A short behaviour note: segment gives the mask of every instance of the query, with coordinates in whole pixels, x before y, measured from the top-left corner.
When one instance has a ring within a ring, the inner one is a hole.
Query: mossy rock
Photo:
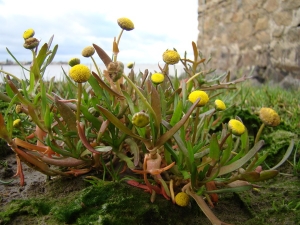
[[[127,224],[154,225],[182,225],[186,224],[193,225],[199,224],[206,225],[210,225],[211,223],[202,212],[194,201],[187,207],[181,207],[174,204],[169,200],[167,200],[160,195],[157,195],[154,204],[150,200],[150,194],[138,188],[130,186],[124,183],[119,183],[109,182],[101,186],[90,186],[80,191],[72,192],[61,198],[59,194],[51,198],[46,195],[41,196],[38,198],[14,200],[4,208],[0,208],[0,224],[16,224],[23,220],[23,225],[30,224],[45,224],[50,225],[55,224],[89,224],[112,225]],[[220,201],[213,210],[220,219],[237,225],[244,221],[251,219],[251,216],[246,208],[241,206],[241,200],[231,193],[220,195]]]

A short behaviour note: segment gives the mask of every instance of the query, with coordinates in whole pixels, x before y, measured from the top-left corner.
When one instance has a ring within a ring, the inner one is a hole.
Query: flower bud
[[[71,67],[76,66],[74,65],[80,64],[80,59],[78,58],[71,58],[68,63]]]
[[[27,29],[23,34],[23,37],[25,40],[34,36],[35,32],[34,30],[30,28],[31,29]]]
[[[24,45],[23,43],[24,48],[29,49],[33,49],[39,45],[39,41],[35,38],[31,37],[27,39],[26,38]]]
[[[19,119],[17,119],[13,121],[13,127],[17,128],[20,127],[21,123],[21,120]]]
[[[110,78],[115,82],[122,77],[122,75],[124,72],[124,64],[122,62],[118,61],[119,62],[110,62],[107,68],[108,73]]]
[[[164,75],[160,73],[155,73],[151,75],[151,81],[156,85],[157,85],[163,82],[164,80]]]
[[[132,124],[134,124],[136,126],[141,128],[144,127],[149,124],[149,115],[144,112],[137,112],[139,113],[135,113],[132,118]]]
[[[209,98],[206,92],[199,90],[191,92],[188,98],[190,102],[194,103],[199,97],[200,99],[200,100],[197,105],[198,107],[203,106],[209,101]]]
[[[134,63],[132,62],[131,62],[127,64],[127,68],[130,69],[132,69],[134,67]]]
[[[259,116],[263,123],[268,126],[276,126],[280,124],[280,118],[276,111],[270,108],[266,108],[264,107],[260,109]]]
[[[215,109],[218,111],[222,111],[226,109],[226,107],[225,103],[221,100],[217,99],[216,101],[215,99]]]
[[[134,25],[132,21],[130,19],[123,17],[121,19],[120,17],[117,21],[118,25],[123,29],[129,31],[134,29]]]
[[[95,51],[94,47],[90,46],[85,47],[82,51],[82,56],[87,57],[91,57],[95,52]]]
[[[22,111],[22,106],[20,105],[16,105],[16,106],[15,110],[17,114],[21,113]]]
[[[243,123],[238,120],[234,119],[231,119],[228,124],[229,131],[230,130],[231,130],[233,134],[238,136],[242,135],[245,131],[246,129]]]

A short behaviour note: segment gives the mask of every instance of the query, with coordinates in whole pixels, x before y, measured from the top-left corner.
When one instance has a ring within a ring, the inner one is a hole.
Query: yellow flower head
[[[206,92],[200,90],[196,90],[196,91],[191,92],[188,98],[190,102],[194,103],[199,97],[200,99],[200,100],[197,106],[200,107],[200,106],[204,106],[209,100],[209,98]]]
[[[190,199],[189,195],[184,192],[180,192],[175,196],[175,200],[176,204],[183,207],[188,206]]]
[[[35,38],[31,37],[26,39],[24,45],[23,43],[24,48],[29,49],[33,49],[39,45],[39,41]]]
[[[225,103],[221,100],[217,99],[216,101],[215,99],[215,109],[219,111],[222,111],[226,109],[226,107]]]
[[[131,62],[127,64],[127,68],[130,69],[132,69],[134,67],[134,63],[132,62]]]
[[[270,108],[268,108],[264,107],[260,109],[259,116],[263,123],[268,126],[276,126],[280,124],[280,118],[276,111]]]
[[[69,74],[69,75],[75,82],[80,83],[86,82],[90,77],[91,73],[89,68],[86,66],[81,64],[77,64],[70,69]]]
[[[155,73],[151,75],[151,81],[156,85],[157,85],[163,82],[164,80],[164,75],[160,73]]]
[[[166,50],[163,54],[163,61],[167,64],[173,65],[178,63],[180,59],[180,55],[176,52],[178,51],[172,50]]]
[[[20,127],[21,123],[21,120],[19,119],[17,119],[13,121],[13,127],[18,128],[16,127]]]
[[[78,58],[71,58],[68,63],[71,67],[76,66],[74,65],[80,64],[80,59]]]
[[[134,25],[132,21],[129,19],[125,17],[121,17],[123,18],[119,18],[117,21],[118,25],[123,29],[129,31],[134,29]]]
[[[82,51],[82,56],[87,57],[91,57],[95,52],[95,51],[94,47],[90,46],[85,47]]]
[[[137,112],[139,113],[135,113],[132,118],[132,123],[136,126],[142,128],[140,127],[144,127],[149,124],[149,115],[143,112]]]
[[[233,134],[238,136],[242,135],[245,131],[246,129],[243,123],[238,120],[234,119],[231,119],[228,124],[229,129],[231,130]]]
[[[25,40],[34,36],[35,32],[34,30],[30,28],[31,29],[27,29],[23,34],[23,37]]]

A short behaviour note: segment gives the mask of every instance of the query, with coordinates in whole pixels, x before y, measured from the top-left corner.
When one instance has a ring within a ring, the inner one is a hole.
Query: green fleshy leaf
[[[93,77],[97,80],[100,86],[113,96],[115,96],[119,98],[123,98],[123,96],[113,90],[108,86],[105,83],[95,72],[92,72]]]
[[[260,172],[260,177],[256,180],[255,181],[257,182],[262,181],[273,178],[279,174],[279,171],[275,170],[265,170]]]
[[[220,156],[220,147],[218,142],[217,135],[214,133],[213,133],[210,140],[210,146],[209,157],[214,160],[218,161],[218,160]]]
[[[229,135],[226,140],[226,142],[227,146],[225,150],[223,150],[222,155],[222,159],[221,157],[220,164],[221,166],[225,165],[231,154],[231,153],[233,146],[233,142],[232,135]]]
[[[219,175],[223,175],[231,172],[239,168],[240,168],[256,154],[261,148],[264,144],[264,142],[265,141],[261,140],[254,145],[254,146],[245,156],[238,160],[228,165],[224,166],[220,168]],[[212,174],[216,172],[218,168],[214,168],[212,172]]]
[[[152,146],[150,141],[137,135],[134,133],[129,129],[116,117],[110,112],[106,109],[101,106],[98,105],[98,107],[101,112],[108,120],[124,133],[132,137],[140,140],[145,144],[148,149],[149,149],[153,148],[150,146]]]
[[[296,140],[292,139],[288,148],[285,154],[280,162],[269,170],[273,170],[277,168],[283,164],[289,157],[292,151],[293,151],[294,145],[294,141]]]
[[[157,120],[157,121],[160,125],[162,119],[161,108],[160,96],[159,95],[157,91],[154,87],[151,81],[149,80],[148,79],[148,83],[151,88],[151,106],[153,109],[153,110],[155,113]]]
[[[134,165],[137,166],[138,166],[139,160],[140,160],[139,153],[140,150],[137,144],[133,139],[129,138],[125,139],[125,142],[129,145],[130,151],[134,156]]]
[[[48,45],[46,42],[39,51],[38,56],[37,54],[36,61],[38,66],[40,69],[45,60],[47,56],[48,46]]]
[[[96,96],[102,96],[103,94],[103,87],[102,89],[94,76],[91,76],[89,80],[88,81],[88,82],[91,86]]]
[[[59,112],[61,116],[65,122],[67,126],[69,131],[77,131],[76,122],[76,116],[75,114],[70,107],[66,104],[60,101],[60,100],[56,95],[54,98],[54,102],[57,107]]]
[[[197,106],[197,105],[200,100],[201,99],[197,99],[195,102],[180,121],[176,124],[169,130],[162,135],[160,137],[155,144],[155,148],[159,148],[160,147],[174,135],[185,123],[193,111]]]
[[[253,171],[252,172],[248,172],[241,174],[240,175],[241,179],[246,181],[251,182],[257,181],[260,177],[260,173]]]
[[[177,105],[176,104],[176,108],[173,113],[170,123],[171,126],[174,126],[180,119],[182,115],[183,106],[182,101],[179,101]]]

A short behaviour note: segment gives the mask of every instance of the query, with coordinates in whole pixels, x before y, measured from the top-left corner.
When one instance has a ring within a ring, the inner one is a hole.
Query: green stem
[[[82,87],[82,83],[78,83],[78,96],[77,107],[77,111],[76,118],[79,123],[80,121],[80,109],[81,103]]]
[[[101,74],[99,69],[94,58],[93,57],[92,55],[91,58],[93,62],[99,76],[101,75],[99,74]]]
[[[119,45],[120,39],[123,33],[124,29],[122,29],[118,37],[116,42],[119,47]]]
[[[192,144],[194,144],[196,136],[198,124],[199,122],[199,117],[200,107],[197,107],[196,112],[196,116],[194,126],[194,130],[192,138]]]
[[[265,126],[265,125],[263,122],[262,125],[261,125],[257,134],[255,140],[254,144],[256,144],[259,140],[263,130]]]

